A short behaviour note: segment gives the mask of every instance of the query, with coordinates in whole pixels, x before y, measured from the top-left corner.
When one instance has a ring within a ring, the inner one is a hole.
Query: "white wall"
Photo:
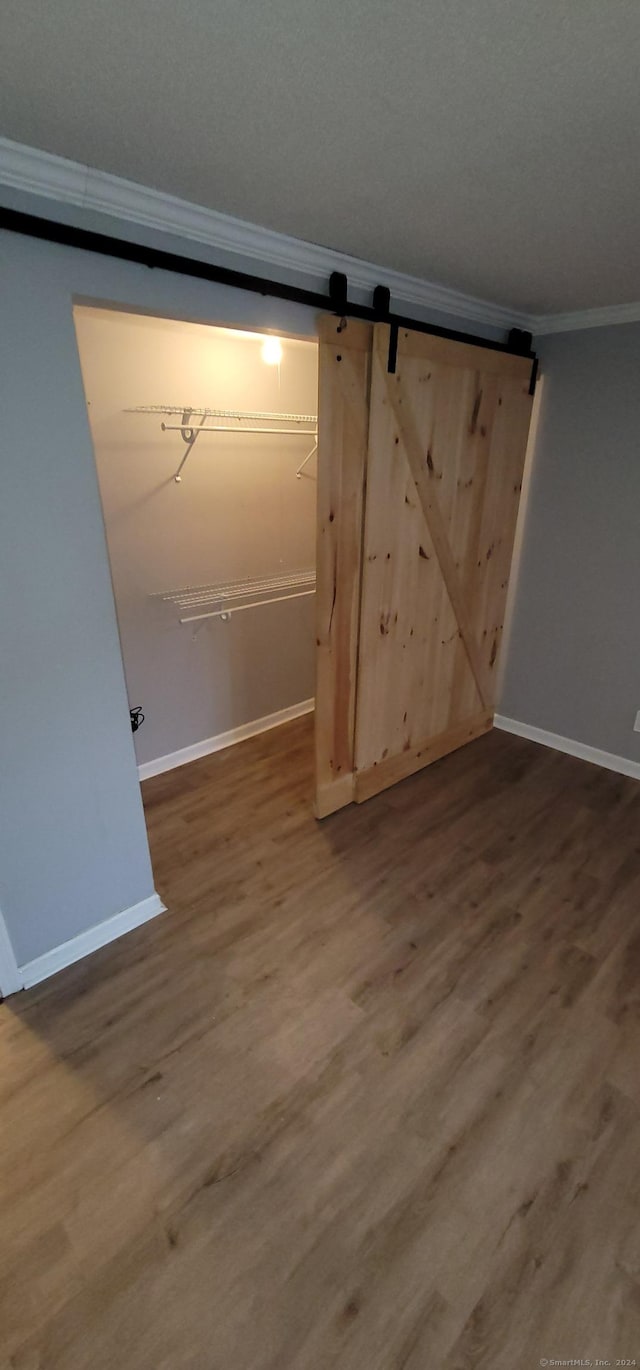
[[[315,457],[297,480],[296,469],[313,444],[313,438],[233,434],[201,435],[189,456],[179,485],[172,479],[186,449],[179,433],[161,432],[161,417],[124,412],[138,405],[162,403],[244,410],[317,413],[317,344],[310,341],[282,339],[283,357],[279,367],[264,365],[261,335],[79,306],[74,313],[103,505],[129,701],[142,706],[146,720],[133,739],[139,763],[147,763],[314,696],[314,600],[310,597],[239,613],[226,623],[217,618],[181,627],[177,610],[158,601],[157,595],[183,587],[293,571],[315,566]]]
[[[108,302],[169,317],[315,336],[315,318],[311,309],[3,232],[0,236],[0,392],[3,450],[3,487],[0,505],[0,614],[2,735],[0,739],[0,903],[18,962],[23,964],[150,895],[153,888],[115,616],[101,507],[72,316],[73,302]],[[97,213],[88,214],[7,189],[2,198],[10,206],[106,228]],[[125,236],[199,254],[192,244],[129,224],[120,226]],[[500,338],[505,334],[474,322],[470,329]],[[306,288],[324,289],[325,279],[302,278]],[[464,320],[441,314],[438,321],[464,328]],[[236,258],[236,264],[255,271],[256,263]],[[200,256],[215,255],[203,246]]]

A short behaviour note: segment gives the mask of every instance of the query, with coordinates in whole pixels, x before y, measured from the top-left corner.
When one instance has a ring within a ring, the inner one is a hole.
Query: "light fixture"
[[[269,365],[278,365],[282,359],[282,345],[278,338],[269,336],[265,339],[261,350],[262,360]]]

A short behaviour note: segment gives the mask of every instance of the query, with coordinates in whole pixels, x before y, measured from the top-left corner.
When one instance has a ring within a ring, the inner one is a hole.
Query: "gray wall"
[[[215,618],[181,626],[177,609],[157,597],[179,588],[294,572],[315,566],[316,457],[297,480],[295,470],[313,446],[314,437],[217,433],[199,438],[187,460],[180,485],[172,478],[185,451],[179,432],[161,432],[161,417],[126,412],[143,403],[168,403],[250,411],[316,413],[318,347],[314,341],[283,339],[280,367],[264,365],[261,335],[79,306],[74,314],[103,507],[129,701],[142,706],[146,720],[133,739],[138,761],[144,764],[313,697],[315,645],[313,596],[238,613],[226,622]]]
[[[72,317],[72,301],[115,302],[122,307],[202,322],[231,323],[312,337],[316,320],[309,309],[4,233],[0,235],[1,398],[4,483],[0,503],[0,612],[2,736],[0,743],[0,904],[18,962],[22,964],[151,894],[153,883],[138,785],[100,502]],[[98,214],[87,215],[14,191],[3,193],[5,204],[105,228]],[[126,224],[123,236],[162,243],[206,258],[207,250]],[[304,285],[322,290],[326,282],[306,276]],[[470,323],[470,331],[500,334]]]
[[[153,893],[153,885],[132,744],[124,725],[127,708],[97,486],[75,343],[69,286],[48,253],[26,242],[4,240],[1,299],[0,376],[3,457],[0,508],[0,615],[2,727],[0,737],[0,903],[19,965]]]
[[[2,735],[0,741],[0,904],[18,963],[23,964],[154,892],[132,741],[100,501],[72,315],[72,296],[114,301],[178,316],[267,326],[299,333],[312,331],[315,322],[309,311],[101,258],[4,233],[0,238],[0,395],[3,418],[2,499],[0,503],[0,611]]]
[[[632,732],[636,713],[640,706],[640,639],[638,597],[640,590],[640,324],[550,335],[537,340],[544,378],[539,423],[500,710],[504,715],[629,759],[640,761],[640,734]]]

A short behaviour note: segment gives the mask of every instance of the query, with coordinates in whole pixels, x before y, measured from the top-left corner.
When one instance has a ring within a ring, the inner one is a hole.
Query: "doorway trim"
[[[0,912],[0,996],[4,998],[21,990],[25,987],[24,978],[16,960],[6,924],[1,911]]]

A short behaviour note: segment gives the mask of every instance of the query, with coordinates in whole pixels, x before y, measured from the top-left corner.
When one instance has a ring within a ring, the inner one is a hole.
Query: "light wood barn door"
[[[354,800],[354,742],[363,524],[363,500],[368,436],[372,325],[325,316],[319,320],[318,484],[317,489],[316,646],[315,735],[316,767],[315,813],[320,819]]]
[[[354,798],[360,802],[492,727],[498,660],[531,407],[529,359],[400,329],[395,374],[388,373],[389,326],[376,324],[373,345],[358,657]]]

